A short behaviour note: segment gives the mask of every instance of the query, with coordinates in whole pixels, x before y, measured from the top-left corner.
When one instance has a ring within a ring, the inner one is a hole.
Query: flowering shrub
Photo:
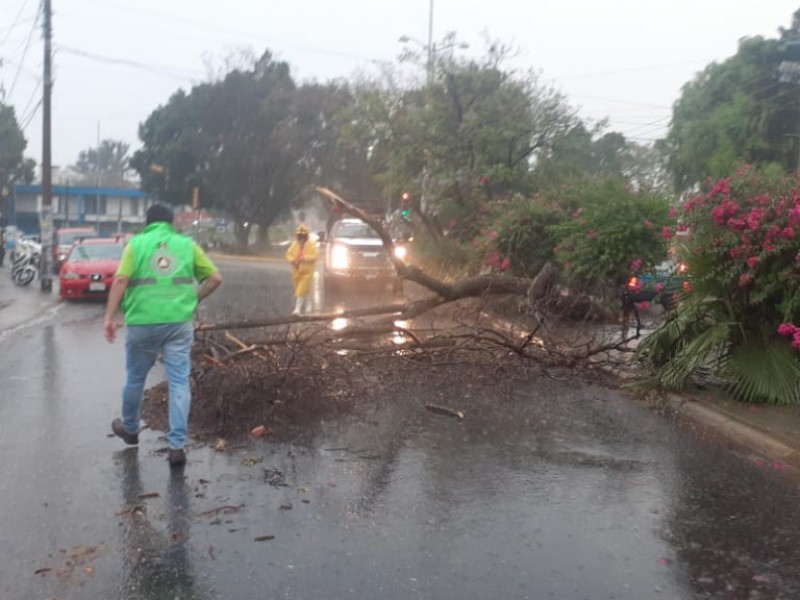
[[[665,229],[671,231],[668,202],[665,198],[636,192],[617,182],[604,182],[580,189],[579,207],[572,211],[569,218],[552,227],[549,232],[560,240],[555,249],[557,257],[561,262],[569,279],[576,283],[594,286],[617,286],[624,283],[630,274],[653,266],[666,258],[668,242],[663,235]]]
[[[679,305],[673,316],[641,345],[642,352],[654,360],[658,381],[670,388],[681,388],[697,369],[712,366],[729,379],[734,396],[750,401],[788,403],[800,401],[800,330],[794,323],[800,323],[800,180],[796,177],[774,177],[743,166],[735,175],[711,184],[708,190],[687,201],[682,208],[682,228],[688,228],[690,234],[680,251],[692,275],[692,295]],[[677,230],[671,229],[664,234],[673,235]]]
[[[740,322],[744,336],[774,338],[779,324],[800,322],[800,181],[796,178],[769,178],[745,166],[734,176],[719,181],[707,192],[688,201],[683,208],[684,222],[692,232],[686,256],[698,281],[697,290],[723,299],[730,305],[730,315]]]

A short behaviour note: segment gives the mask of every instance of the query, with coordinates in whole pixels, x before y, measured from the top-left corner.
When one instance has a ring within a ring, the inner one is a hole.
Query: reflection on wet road
[[[257,441],[221,454],[198,444],[189,448],[189,463],[183,472],[170,473],[162,450],[166,444],[161,432],[144,430],[139,448],[124,448],[119,440],[107,437],[110,421],[117,413],[123,361],[122,344],[106,345],[101,332],[102,305],[69,304],[53,319],[14,333],[4,341],[0,366],[0,450],[4,459],[0,490],[5,544],[0,545],[0,598],[126,599],[375,598],[688,599],[792,599],[800,597],[800,505],[796,486],[745,457],[737,456],[610,391],[572,381],[541,377],[500,391],[464,385],[440,390],[433,379],[389,389],[368,416],[318,424],[303,436],[283,442]],[[225,290],[204,308],[206,320],[286,314],[291,306],[289,275],[276,266],[225,266]],[[462,421],[427,412],[424,403],[436,401],[466,411]]]

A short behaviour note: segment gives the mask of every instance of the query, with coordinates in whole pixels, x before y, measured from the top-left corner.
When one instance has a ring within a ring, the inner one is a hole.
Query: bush
[[[562,191],[560,204],[571,212],[566,219],[550,227],[548,234],[559,240],[555,251],[567,279],[580,287],[590,287],[601,290],[606,287],[623,285],[632,271],[653,266],[666,258],[668,242],[663,230],[670,222],[668,202],[666,198],[648,193],[635,192],[618,181],[605,181],[598,183],[590,183]]]
[[[799,401],[800,367],[796,354],[800,341],[795,324],[800,323],[800,196],[797,177],[781,177],[744,167],[732,177],[721,180],[685,204],[682,211],[683,226],[691,232],[682,251],[692,277],[692,291],[671,316],[641,347],[641,354],[649,358],[655,368],[654,375],[658,384],[671,389],[680,389],[700,369],[712,367],[730,381],[730,391],[741,400],[777,403],[795,403]]]

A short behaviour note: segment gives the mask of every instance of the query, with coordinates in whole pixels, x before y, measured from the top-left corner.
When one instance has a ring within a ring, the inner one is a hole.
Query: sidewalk
[[[716,431],[732,441],[753,451],[772,462],[767,463],[759,461],[759,464],[778,470],[790,468],[800,472],[800,406],[777,406],[736,402],[720,392],[707,392],[703,394],[669,394],[668,399],[669,406],[678,414],[691,420],[702,427]]]
[[[57,306],[59,302],[58,287],[58,282],[54,280],[54,290],[50,293],[44,293],[40,291],[40,283],[38,278],[26,287],[21,287],[14,284],[10,277],[10,268],[7,263],[0,269],[0,333],[6,332],[33,320]]]

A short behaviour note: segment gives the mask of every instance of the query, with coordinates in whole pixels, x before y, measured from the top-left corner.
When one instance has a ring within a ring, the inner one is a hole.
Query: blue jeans
[[[142,401],[147,375],[154,364],[159,351],[161,351],[168,381],[169,391],[168,405],[169,425],[168,441],[170,449],[183,449],[188,433],[188,419],[191,401],[191,396],[189,380],[191,365],[191,352],[194,336],[194,328],[191,322],[182,323],[149,325],[138,325],[126,326],[126,381],[122,395],[122,421],[124,429],[129,432],[137,432],[139,428]]]

